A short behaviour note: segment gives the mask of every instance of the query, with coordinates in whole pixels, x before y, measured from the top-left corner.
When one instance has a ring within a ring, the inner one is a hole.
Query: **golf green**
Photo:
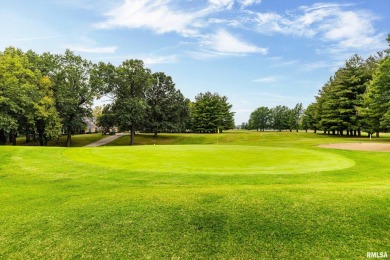
[[[348,168],[355,165],[354,161],[340,155],[329,152],[307,149],[249,146],[227,145],[168,145],[160,146],[155,146],[114,147],[84,148],[77,148],[66,150],[64,152],[65,157],[74,161],[112,168],[123,169],[129,169],[133,171],[143,172],[164,173],[211,174],[293,174],[335,170]]]

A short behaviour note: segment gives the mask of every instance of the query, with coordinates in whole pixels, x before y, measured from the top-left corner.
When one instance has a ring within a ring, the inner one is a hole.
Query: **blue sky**
[[[171,76],[184,95],[192,100],[198,93],[208,91],[217,92],[228,97],[236,114],[236,124],[247,121],[251,111],[260,106],[286,105],[292,107],[300,101],[306,106],[314,100],[314,95],[344,61],[356,53],[364,57],[387,48],[386,37],[390,30],[390,0],[376,0],[319,2],[306,0],[118,0],[111,1],[99,0],[0,0],[0,50],[12,45],[26,51],[31,49],[39,53],[45,52],[62,53],[67,49],[95,62],[99,61],[110,62],[117,65],[126,59],[142,59],[153,72],[162,71]]]

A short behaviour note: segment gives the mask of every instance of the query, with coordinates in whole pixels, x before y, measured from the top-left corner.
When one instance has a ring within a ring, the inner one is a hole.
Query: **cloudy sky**
[[[63,53],[65,49],[70,49],[93,62],[104,61],[117,65],[126,59],[142,59],[153,72],[162,71],[173,77],[177,87],[191,100],[200,92],[208,91],[217,92],[228,97],[236,114],[236,124],[247,121],[251,111],[260,106],[286,105],[292,107],[301,101],[305,106],[312,102],[318,90],[344,61],[356,53],[364,57],[387,48],[386,37],[390,30],[390,0],[372,0],[320,2],[305,0],[99,0],[0,0],[0,50],[12,45],[25,50],[31,49],[39,53],[49,51],[53,53]]]

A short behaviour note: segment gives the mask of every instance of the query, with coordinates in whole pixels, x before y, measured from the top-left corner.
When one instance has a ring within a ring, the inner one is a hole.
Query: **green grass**
[[[166,145],[126,147],[71,148],[49,147],[0,147],[0,258],[55,258],[162,258],[295,259],[364,259],[369,251],[390,252],[390,168],[389,153],[318,149],[317,144],[340,142],[360,142],[366,139],[336,137],[301,133],[283,133],[230,132],[219,135],[217,144],[216,135],[161,135],[156,141],[149,135],[139,135],[136,140]],[[116,142],[129,141],[124,137]],[[388,142],[388,137],[378,140]],[[337,169],[331,167],[344,165]]]
[[[251,145],[293,147],[312,147],[320,144],[350,142],[377,142],[390,143],[390,134],[382,133],[380,138],[373,137],[371,141],[367,136],[359,137],[343,137],[330,135],[298,132],[268,132],[240,131],[229,131],[222,134],[194,134],[190,133],[184,134],[159,134],[158,138],[153,138],[153,134],[139,134],[135,136],[135,145],[158,145],[207,144],[220,144]],[[107,145],[112,146],[128,146],[130,137],[127,135],[115,140]]]
[[[107,137],[107,135],[103,135],[100,133],[95,133],[91,134],[84,134],[72,135],[71,144],[72,147],[81,147],[97,141],[103,138]],[[66,135],[62,135],[58,140],[56,139],[51,140],[48,142],[48,146],[63,147],[67,146],[66,145],[67,136]],[[29,143],[26,143],[25,137],[21,137],[17,138],[17,145],[20,146],[40,146],[39,141],[33,141]]]
[[[307,149],[289,148],[261,147],[245,146],[237,145],[233,146],[211,145],[204,146],[198,145],[188,145],[184,146],[174,145],[168,145],[160,146],[155,145],[151,146],[138,146],[131,149],[127,147],[115,147],[96,149],[76,149],[69,150],[64,153],[65,157],[75,161],[87,163],[104,167],[110,167],[118,169],[131,169],[134,171],[152,173],[204,174],[289,174],[326,171],[348,168],[354,165],[354,161],[343,156],[338,155],[323,151],[315,151]]]

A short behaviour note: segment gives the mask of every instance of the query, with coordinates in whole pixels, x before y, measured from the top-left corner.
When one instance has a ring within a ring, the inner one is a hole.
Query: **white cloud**
[[[315,37],[326,43],[332,43],[329,49],[336,49],[340,52],[351,49],[360,50],[376,50],[385,48],[384,39],[384,35],[376,32],[374,23],[378,18],[370,12],[365,10],[347,10],[347,8],[353,6],[352,4],[321,3],[309,6],[301,6],[298,11],[288,12],[281,14],[271,12],[261,13],[256,13],[254,20],[256,25],[254,29],[260,32],[268,34],[273,33],[291,34],[302,37],[314,38]]]
[[[117,48],[116,46],[102,47],[91,47],[78,46],[68,47],[73,51],[89,53],[116,53],[114,52],[118,49]]]
[[[285,20],[282,16],[276,13],[270,12],[266,13],[257,13],[257,17],[255,19],[256,24],[256,28],[255,29],[261,32],[266,32],[264,33],[272,32],[276,32],[283,33],[286,29],[284,25],[282,24],[286,21]]]
[[[253,80],[253,82],[260,83],[273,83],[277,82],[277,81],[276,77],[262,77],[264,78],[260,78]]]
[[[209,0],[209,4],[210,3],[212,7],[221,8],[225,8],[229,10],[233,7],[235,0]]]
[[[232,9],[232,8],[236,2],[241,5],[241,7],[242,9],[252,5],[261,3],[263,1],[261,0],[209,0],[209,3],[213,6],[220,8],[225,8],[228,10]]]
[[[107,20],[96,25],[99,28],[128,27],[126,28],[148,28],[159,34],[174,32],[184,35],[192,35],[197,33],[196,25],[196,19],[203,15],[197,12],[187,12],[180,10],[175,10],[169,5],[170,1],[168,0],[125,0],[123,3],[105,14]]]
[[[184,36],[199,36],[201,29],[211,27],[207,20],[210,18],[209,22],[218,23],[224,20],[219,19],[211,16],[221,12],[233,9],[236,3],[240,4],[242,9],[251,5],[258,4],[262,0],[209,0],[197,9],[193,10],[186,9],[179,5],[184,3],[177,0],[122,0],[119,4],[104,13],[105,21],[96,24],[96,28],[105,29],[121,27],[130,28],[147,28],[159,34],[174,32]],[[229,26],[239,26],[239,21],[234,19],[230,19]]]
[[[209,36],[207,41],[203,43],[212,50],[222,54],[239,55],[254,53],[265,55],[269,52],[267,48],[262,48],[237,38],[225,30],[219,30],[216,34]]]
[[[255,5],[253,4],[258,4],[262,2],[262,0],[239,0],[239,2],[242,6],[244,8],[248,6]]]
[[[224,54],[210,51],[188,51],[187,54],[192,58],[198,60],[203,60],[201,61],[217,58],[224,55]]]

